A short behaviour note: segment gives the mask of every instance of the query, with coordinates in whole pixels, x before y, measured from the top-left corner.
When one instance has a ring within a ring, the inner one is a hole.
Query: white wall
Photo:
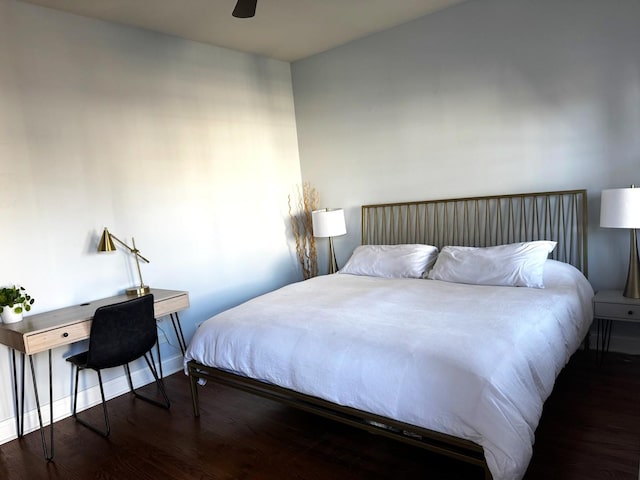
[[[621,287],[625,281],[629,243],[628,231],[599,229],[600,190],[640,183],[640,3],[636,0],[474,0],[292,64],[292,71],[302,175],[319,190],[322,206],[346,208],[349,235],[334,239],[339,262],[343,264],[360,240],[359,205],[366,203],[581,188],[589,189],[590,236],[589,253],[590,280],[596,289]],[[614,334],[637,335],[623,347],[640,350],[639,326],[616,326]],[[614,341],[611,348],[622,347],[623,343]]]
[[[37,299],[32,314],[116,294],[136,283],[134,261],[123,251],[108,255],[94,252],[103,226],[127,242],[134,236],[141,251],[152,263],[142,266],[145,281],[153,287],[188,290],[192,307],[180,316],[188,339],[199,321],[243,300],[301,278],[288,228],[287,195],[301,182],[289,64],[51,10],[10,0],[0,0],[0,284],[19,282]],[[0,442],[15,435],[8,349],[0,347]],[[69,414],[70,369],[64,360],[71,348],[54,350],[56,416]],[[169,321],[161,324],[171,343],[163,346],[165,357],[175,371],[181,364]],[[46,355],[37,356],[39,376],[46,380]],[[29,420],[33,420],[33,398],[27,393]],[[114,371],[112,393],[123,385]],[[86,385],[96,384],[89,372]]]

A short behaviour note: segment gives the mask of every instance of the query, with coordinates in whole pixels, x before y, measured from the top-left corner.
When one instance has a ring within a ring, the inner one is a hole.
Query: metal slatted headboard
[[[559,243],[550,258],[572,264],[586,275],[588,271],[587,258],[587,190],[564,191],[475,197],[362,206],[362,244],[392,244],[415,243],[429,244],[441,248],[447,245],[476,246],[480,247],[535,240],[553,240]]]

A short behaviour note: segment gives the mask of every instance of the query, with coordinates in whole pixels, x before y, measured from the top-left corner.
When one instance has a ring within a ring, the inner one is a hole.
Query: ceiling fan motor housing
[[[257,0],[238,0],[234,9],[231,15],[237,18],[249,18],[254,17],[256,9]]]

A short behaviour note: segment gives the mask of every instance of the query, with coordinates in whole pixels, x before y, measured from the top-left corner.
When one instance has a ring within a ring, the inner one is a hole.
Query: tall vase
[[[8,324],[15,323],[23,320],[23,312],[17,313],[14,310],[14,305],[10,306],[4,306],[2,312],[0,312],[0,316],[2,319],[3,323]]]

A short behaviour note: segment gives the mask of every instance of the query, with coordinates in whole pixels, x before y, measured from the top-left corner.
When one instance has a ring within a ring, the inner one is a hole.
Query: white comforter
[[[339,274],[324,276],[289,285],[210,318],[196,332],[186,352],[185,363],[190,360],[249,376],[334,402],[477,442],[481,445],[494,480],[518,480],[524,475],[532,453],[534,432],[557,375],[580,344],[592,321],[592,288],[582,274],[569,265],[549,260],[545,268],[545,289],[478,286],[417,279],[389,279]]]

